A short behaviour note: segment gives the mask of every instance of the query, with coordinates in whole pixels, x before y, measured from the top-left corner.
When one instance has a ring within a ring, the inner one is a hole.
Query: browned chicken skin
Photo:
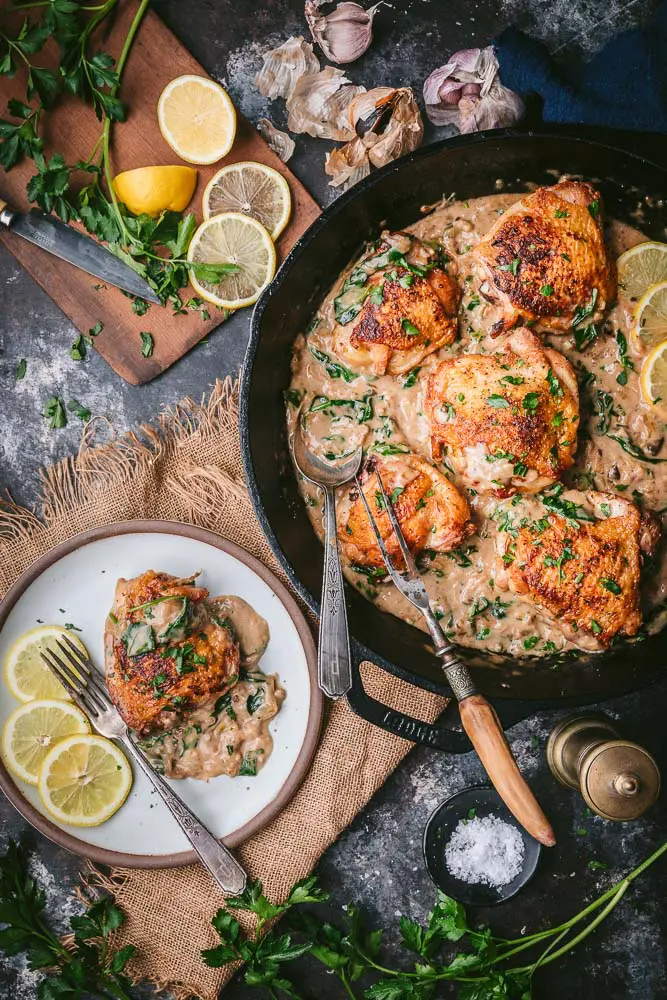
[[[505,212],[466,258],[483,296],[502,305],[504,315],[492,332],[498,334],[520,322],[534,321],[540,329],[561,333],[599,321],[616,294],[616,266],[606,250],[602,225],[602,201],[599,193],[589,183],[566,180],[551,187],[543,187],[519,201]]]
[[[129,727],[142,734],[172,724],[178,714],[226,691],[238,679],[240,659],[239,648],[232,629],[216,618],[214,602],[208,602],[209,590],[192,585],[194,578],[183,579],[150,570],[131,580],[118,580],[113,606],[105,627],[105,661],[107,685],[111,698]]]
[[[364,270],[368,272],[367,281],[351,290],[352,294],[365,295],[358,315],[343,323],[347,317],[339,306],[338,314],[341,318],[334,331],[334,347],[337,355],[357,369],[369,371],[376,375],[405,373],[429,354],[453,342],[457,332],[457,314],[460,297],[460,289],[455,279],[444,269],[452,264],[433,248],[406,233],[387,234],[374,254],[363,259],[353,273],[358,275]],[[373,260],[390,258],[379,268],[373,271]]]
[[[592,640],[598,647],[607,647],[616,634],[635,635],[643,619],[639,606],[640,558],[642,551],[651,552],[657,541],[656,525],[652,518],[644,518],[634,504],[614,494],[556,490],[555,495],[559,512],[542,509],[540,517],[519,528],[513,538],[511,533],[500,534],[503,561],[499,566],[497,583],[529,598],[558,621],[564,631],[575,644]]]
[[[363,488],[391,557],[397,566],[401,566],[400,550],[387,513],[383,508],[383,502],[374,469],[378,469],[408,545],[415,555],[426,548],[436,551],[449,551],[457,547],[475,530],[467,501],[451,483],[429,463],[414,455],[389,456],[368,464],[362,477]],[[338,535],[346,555],[354,565],[372,568],[384,568],[384,563],[358,489],[354,488],[338,503]]]
[[[504,350],[492,355],[468,354],[444,360],[428,380],[427,409],[431,424],[431,442],[434,459],[445,458],[465,483],[480,492],[490,492],[505,497],[515,492],[536,492],[554,483],[573,462],[576,449],[579,415],[577,382],[574,370],[567,359],[557,351],[543,347],[539,339],[528,330],[518,330],[510,336]]]

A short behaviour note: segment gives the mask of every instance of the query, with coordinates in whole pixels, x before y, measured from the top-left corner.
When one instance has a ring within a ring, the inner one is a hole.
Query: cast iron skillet
[[[276,556],[303,600],[317,613],[321,586],[322,554],[299,495],[288,448],[282,391],[289,384],[292,343],[297,334],[305,330],[320,302],[341,271],[382,228],[399,229],[420,217],[420,208],[454,191],[459,200],[487,195],[499,189],[522,192],[530,184],[553,183],[561,172],[593,179],[603,193],[606,215],[637,224],[636,209],[642,205],[641,229],[650,237],[664,240],[667,211],[661,200],[667,192],[667,171],[633,154],[583,139],[503,130],[446,140],[421,149],[371,175],[333,203],[300,239],[255,308],[241,386],[241,440],[246,475],[255,510]],[[493,699],[505,727],[541,708],[604,699],[647,683],[659,674],[667,649],[667,631],[640,643],[621,644],[602,656],[581,655],[561,661],[522,661],[460,648],[461,656],[473,667],[480,690]],[[353,710],[370,721],[407,738],[453,752],[471,749],[466,738],[444,724],[428,725],[382,705],[365,693],[357,665],[368,658],[389,672],[432,692],[449,693],[439,665],[422,632],[373,606],[346,583],[346,593],[355,667],[353,688],[348,697]]]

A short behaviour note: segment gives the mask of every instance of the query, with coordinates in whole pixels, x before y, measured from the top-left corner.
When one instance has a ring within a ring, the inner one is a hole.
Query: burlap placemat
[[[102,430],[98,424],[89,425],[79,454],[43,472],[43,493],[36,513],[5,502],[0,513],[0,586],[3,594],[25,568],[54,545],[87,528],[121,520],[146,517],[188,522],[207,527],[243,546],[281,575],[256,518],[244,482],[238,435],[238,414],[234,386],[218,382],[209,398],[199,405],[188,399],[163,413],[155,424],[101,445],[95,442]],[[282,814],[236,852],[252,878],[261,878],[267,895],[275,902],[283,900],[294,882],[310,873],[324,851],[359,812],[413,745],[370,725],[353,714],[344,700],[332,705],[323,728],[320,745],[306,779]],[[113,869],[108,877],[95,873],[96,881],[112,891],[127,916],[118,944],[133,942],[139,950],[130,970],[134,977],[173,988],[179,998],[193,996],[214,1000],[235,969],[208,969],[200,959],[200,950],[217,943],[209,921],[223,901],[219,891],[201,865],[164,870]],[[445,705],[444,699],[422,692],[366,663],[363,676],[368,689],[387,703],[432,722]]]

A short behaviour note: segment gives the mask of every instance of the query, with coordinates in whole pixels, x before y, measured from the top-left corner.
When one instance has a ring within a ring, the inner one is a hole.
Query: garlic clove
[[[263,96],[272,99],[280,97],[287,99],[291,96],[298,81],[304,75],[317,73],[320,68],[319,59],[314,55],[312,45],[301,36],[296,37],[292,36],[287,41],[265,54],[263,67],[255,77],[255,85]]]
[[[356,2],[340,2],[328,16],[321,13],[319,0],[305,0],[305,14],[313,39],[320,47],[327,59],[338,64],[346,64],[355,61],[368,49],[372,41],[372,28],[374,16],[381,2],[366,10]]]
[[[295,149],[295,142],[287,133],[277,129],[270,120],[266,118],[262,118],[257,123],[257,130],[270,148],[280,158],[282,162],[287,162],[293,154]]]

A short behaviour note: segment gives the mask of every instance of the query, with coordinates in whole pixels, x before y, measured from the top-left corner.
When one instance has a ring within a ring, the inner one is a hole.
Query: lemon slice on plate
[[[633,346],[638,352],[645,352],[650,350],[667,338],[667,280],[651,286],[640,299],[635,310],[634,324],[631,330],[631,338]]]
[[[111,741],[97,735],[72,735],[62,740],[50,749],[43,760],[39,776],[38,789],[43,805],[54,818],[66,824],[81,827],[97,826],[111,817],[123,804],[132,786],[132,772],[126,757]]]
[[[171,166],[152,166],[142,167],[120,173],[113,179],[113,187],[118,198],[135,215],[147,214],[154,217],[165,211],[183,212],[191,200],[197,183],[197,171],[192,167],[180,165]]]
[[[202,164],[214,163],[229,153],[234,141],[236,129],[236,111],[228,94],[221,86],[208,78],[195,75],[185,75],[172,80],[165,88],[159,98],[157,111],[159,127],[164,138],[177,155],[189,163]]]
[[[46,665],[42,662],[40,654],[49,649],[57,653],[56,641],[67,636],[81,651],[87,658],[88,654],[83,643],[75,634],[61,626],[53,625],[44,625],[27,632],[16,640],[6,656],[4,667],[5,680],[13,696],[23,703],[37,699],[55,699],[71,701],[68,694]]]
[[[275,241],[287,224],[291,214],[291,197],[288,183],[278,171],[259,162],[245,161],[222,167],[208,183],[203,198],[203,213],[205,220],[222,213],[231,212],[241,213],[258,220],[269,232]]]
[[[51,699],[39,699],[20,706],[13,711],[5,724],[2,735],[2,756],[9,769],[17,776],[30,784],[37,785],[41,765],[50,748],[67,736],[90,733],[90,726],[83,712],[70,702]]]
[[[663,414],[667,414],[667,338],[655,346],[643,363],[640,376],[640,385],[643,400]]]
[[[667,244],[655,241],[648,241],[636,245],[623,253],[618,259],[617,264],[619,288],[624,298],[635,299],[641,298],[650,286],[667,280]]]
[[[256,220],[240,213],[224,213],[204,221],[196,231],[188,249],[188,261],[205,264],[236,264],[235,272],[224,275],[220,280],[208,281],[190,272],[190,282],[200,296],[222,308],[236,309],[253,304],[274,276],[276,267],[276,251],[270,235],[263,225]]]

